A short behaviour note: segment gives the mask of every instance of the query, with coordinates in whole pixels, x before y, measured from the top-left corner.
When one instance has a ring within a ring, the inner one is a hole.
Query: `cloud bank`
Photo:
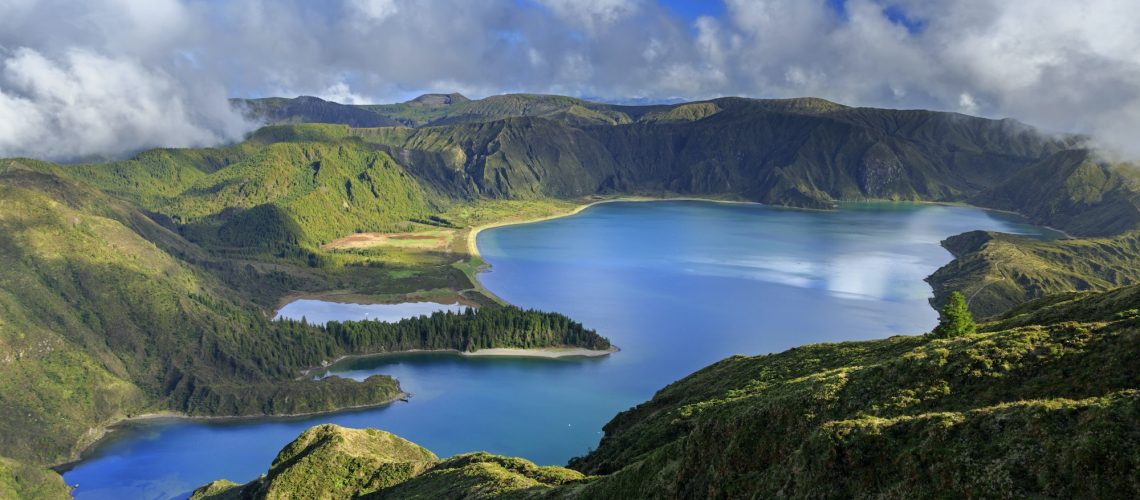
[[[334,0],[329,2],[249,0],[0,0],[0,156],[21,155],[56,159],[119,154],[153,146],[200,146],[237,140],[253,126],[228,107],[225,98],[310,94],[350,103],[397,101],[425,91],[459,91],[473,97],[522,91],[616,98],[705,98],[724,95],[760,97],[818,96],[853,105],[947,110],[993,117],[1013,116],[1050,131],[1088,133],[1119,152],[1140,157],[1140,141],[1131,140],[1140,125],[1140,31],[1132,26],[1140,14],[1140,4],[1132,0],[957,0],[941,2],[910,0],[727,0],[716,16],[684,17],[655,0]]]

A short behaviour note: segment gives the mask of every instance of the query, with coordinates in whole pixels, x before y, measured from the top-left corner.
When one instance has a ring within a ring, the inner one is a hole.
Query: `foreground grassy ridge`
[[[538,467],[529,461],[480,453],[466,454],[442,461],[426,449],[391,434],[373,429],[356,430],[328,424],[310,428],[280,451],[267,473],[255,481],[242,485],[223,480],[215,481],[196,490],[191,498],[201,500],[280,498],[346,498],[350,497],[435,499],[440,498],[480,498],[545,490],[553,486],[583,480],[581,473],[558,467]]]
[[[558,468],[537,468],[525,461],[481,454],[464,455],[428,465],[386,487],[349,492],[379,498],[533,498],[868,497],[1060,497],[1125,498],[1140,495],[1140,375],[1134,364],[1140,353],[1140,286],[1103,293],[1070,294],[1033,302],[981,327],[979,333],[955,338],[899,337],[875,341],[809,345],[774,355],[728,358],[664,388],[650,401],[622,413],[605,427],[606,434],[596,451],[571,461],[570,467],[589,475]],[[352,467],[314,468],[302,476],[349,478],[362,476]],[[213,484],[198,494],[232,494],[237,486]],[[242,498],[264,498],[247,487]]]
[[[362,495],[402,482],[425,470],[437,457],[428,450],[391,434],[373,429],[355,430],[327,424],[309,429],[280,451],[272,463],[266,475],[250,483],[240,486],[228,481],[216,481],[195,491],[193,498],[344,498]]]
[[[662,390],[651,401],[623,413],[606,426],[606,436],[596,451],[570,464],[587,473],[612,473],[590,486],[591,491],[637,495],[637,491],[663,491],[667,496],[746,495],[837,496],[937,496],[946,494],[980,496],[1131,496],[1140,493],[1139,454],[1140,379],[1133,362],[1140,353],[1140,289],[1133,287],[1110,293],[1071,297],[1060,303],[1030,303],[1015,316],[983,325],[980,334],[944,340],[902,336],[880,341],[807,346],[776,355],[728,358]]]

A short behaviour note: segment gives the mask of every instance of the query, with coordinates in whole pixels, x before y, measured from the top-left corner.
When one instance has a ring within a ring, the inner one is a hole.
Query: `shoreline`
[[[430,293],[419,294],[371,295],[348,292],[332,291],[311,293],[296,291],[288,293],[280,298],[271,313],[270,318],[275,318],[285,306],[298,300],[314,300],[341,304],[362,305],[397,305],[409,303],[433,303],[443,305],[453,305],[457,304],[470,307],[478,307],[475,303],[460,293],[447,289],[435,289],[441,292],[434,295]],[[443,301],[451,301],[449,304]]]
[[[605,350],[597,350],[573,347],[551,348],[537,348],[533,349],[521,348],[492,348],[482,349],[472,352],[460,351],[459,355],[466,357],[511,357],[555,359],[581,357],[593,358],[606,356],[621,351],[616,346]]]
[[[531,349],[523,348],[488,348],[472,352],[455,349],[411,349],[407,350],[364,354],[350,354],[340,356],[325,364],[319,365],[306,369],[299,378],[303,378],[312,376],[319,372],[346,360],[384,357],[391,356],[423,354],[451,354],[463,357],[506,357],[556,359],[571,358],[598,358],[622,351],[615,346],[605,350],[595,350],[577,347],[564,347],[538,348]]]
[[[622,202],[651,202],[674,201],[692,201],[729,204],[764,205],[770,206],[760,202],[737,200],[731,200],[685,196],[670,197],[632,195],[591,201],[587,203],[580,204],[567,212],[526,219],[495,221],[473,227],[468,231],[465,242],[468,254],[472,259],[476,258],[483,259],[477,248],[477,237],[480,232],[491,229],[542,222],[568,217],[576,215],[589,208],[602,204]],[[786,207],[790,208],[799,209],[794,207]]]
[[[132,424],[167,420],[195,422],[237,422],[251,420],[284,420],[340,413],[381,407],[400,401],[407,401],[412,395],[401,390],[396,395],[387,400],[366,404],[349,406],[326,410],[286,414],[224,415],[189,415],[181,412],[169,411],[160,411],[121,417],[103,425],[93,428],[88,432],[94,436],[89,443],[80,447],[68,461],[46,467],[62,475],[89,459],[85,455],[99,447],[104,442],[112,437],[114,433]]]
[[[731,200],[690,196],[651,196],[631,195],[592,201],[579,205],[564,213],[526,219],[497,221],[475,226],[468,231],[465,244],[469,257],[483,259],[477,248],[477,237],[480,232],[491,229],[542,222],[577,215],[587,209],[601,204],[623,202],[643,202],[688,201],[742,205],[757,205],[780,209],[814,211],[828,211],[842,208],[843,203],[907,203],[971,208],[989,212],[1013,215],[1023,219],[1025,223],[1052,231],[1072,240],[1077,238],[1064,230],[1031,221],[1027,216],[1016,211],[985,207],[962,202],[922,200],[899,200],[870,198],[846,200],[836,200],[836,208],[826,209],[772,205],[755,201]]]

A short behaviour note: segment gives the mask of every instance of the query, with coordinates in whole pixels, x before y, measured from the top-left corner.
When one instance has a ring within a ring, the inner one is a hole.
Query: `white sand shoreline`
[[[618,351],[617,347],[606,350],[596,350],[581,348],[548,348],[534,349],[512,348],[494,348],[482,349],[472,352],[458,352],[465,357],[523,357],[546,358],[583,357],[599,357],[608,355]]]

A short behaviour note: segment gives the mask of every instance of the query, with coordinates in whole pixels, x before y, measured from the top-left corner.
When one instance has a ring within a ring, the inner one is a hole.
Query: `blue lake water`
[[[979,228],[1048,237],[1047,233],[1007,216],[964,207],[886,203],[845,204],[837,211],[799,211],[748,204],[670,201],[604,203],[572,217],[483,231],[477,245],[493,268],[480,279],[491,291],[515,305],[563,312],[610,338],[623,351],[607,357],[592,359],[467,358],[445,353],[404,354],[351,360],[333,366],[334,373],[359,379],[375,373],[393,374],[413,398],[387,407],[297,419],[214,422],[167,420],[132,425],[98,447],[85,461],[64,474],[79,498],[178,498],[212,479],[225,478],[244,483],[265,471],[279,449],[306,428],[322,423],[381,428],[419,443],[441,456],[476,450],[526,457],[541,464],[562,464],[598,444],[602,426],[618,412],[650,398],[661,387],[728,355],[775,352],[806,343],[877,338],[928,331],[938,319],[927,303],[931,290],[922,279],[952,258],[938,243],[949,235]]]

